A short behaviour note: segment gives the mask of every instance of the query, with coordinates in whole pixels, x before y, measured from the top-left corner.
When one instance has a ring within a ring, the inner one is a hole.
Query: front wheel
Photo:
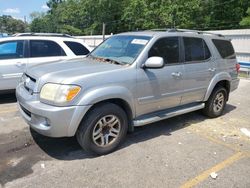
[[[128,128],[128,123],[126,114],[123,109],[116,105],[111,103],[107,103],[105,104],[99,105],[89,112],[87,116],[83,121],[80,126],[76,134],[77,139],[82,148],[93,153],[100,155],[106,154],[111,152],[115,150],[124,139],[126,135]]]
[[[226,104],[227,98],[227,90],[225,88],[221,87],[216,87],[218,88],[215,88],[208,100],[205,104],[205,108],[203,109],[203,113],[208,116],[214,118],[219,116],[222,115],[224,109]]]

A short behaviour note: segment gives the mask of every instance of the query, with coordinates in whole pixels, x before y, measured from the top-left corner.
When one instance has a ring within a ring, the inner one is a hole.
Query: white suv
[[[34,65],[56,61],[85,57],[92,49],[87,45],[80,39],[74,38],[68,35],[58,34],[51,34],[29,33],[23,34],[18,34],[12,37],[1,38],[0,41],[0,93],[7,92],[14,90],[17,85],[18,81],[27,67]]]

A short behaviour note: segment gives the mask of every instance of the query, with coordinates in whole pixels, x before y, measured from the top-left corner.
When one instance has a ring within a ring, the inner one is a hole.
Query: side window
[[[211,56],[211,54],[204,40],[200,38],[186,37],[183,38],[183,39],[185,50],[185,62],[196,61],[203,61],[209,59]]]
[[[9,42],[4,42],[0,43],[0,59],[10,59],[23,58],[24,56],[24,41],[7,41]]]
[[[83,55],[87,55],[89,52],[89,50],[83,45],[77,42],[65,41],[64,42],[71,50],[74,54],[78,56]]]
[[[164,38],[160,39],[154,44],[150,50],[148,55],[149,57],[158,56],[163,58],[165,62],[165,64],[168,64],[179,63],[179,38],[177,37],[167,37],[169,38]]]
[[[30,57],[44,57],[61,56],[66,56],[65,52],[64,51],[56,42],[45,40],[31,40],[30,43]]]
[[[236,58],[235,54],[234,49],[230,41],[225,40],[213,39],[212,41],[217,49],[219,53],[223,59],[234,59]]]

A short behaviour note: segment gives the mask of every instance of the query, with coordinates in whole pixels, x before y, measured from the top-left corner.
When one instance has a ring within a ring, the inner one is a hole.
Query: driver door
[[[157,40],[151,48],[148,53],[148,58],[156,56],[164,58],[165,66],[162,68],[156,69],[144,68],[146,69],[139,68],[137,71],[137,107],[136,111],[138,116],[165,109],[173,107],[180,105],[183,88],[183,82],[182,75],[184,71],[184,67],[180,60],[180,41],[179,37],[168,37],[166,38],[162,38]]]
[[[22,40],[19,40],[15,41],[9,41],[1,42],[0,45],[0,90],[10,90],[15,89],[16,85],[17,86],[18,82],[22,75],[25,70],[27,62],[27,59],[24,54],[24,50],[25,42]]]

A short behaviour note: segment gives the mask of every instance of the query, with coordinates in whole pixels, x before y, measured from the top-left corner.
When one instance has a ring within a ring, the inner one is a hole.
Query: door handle
[[[174,77],[178,78],[182,76],[182,73],[180,72],[173,72],[171,75]]]
[[[25,63],[19,62],[17,62],[16,65],[17,67],[21,67],[25,66]]]
[[[217,70],[214,68],[209,68],[208,70],[211,72],[215,72]]]
[[[25,63],[19,62],[17,62],[16,65],[17,67],[21,67],[25,66]]]

